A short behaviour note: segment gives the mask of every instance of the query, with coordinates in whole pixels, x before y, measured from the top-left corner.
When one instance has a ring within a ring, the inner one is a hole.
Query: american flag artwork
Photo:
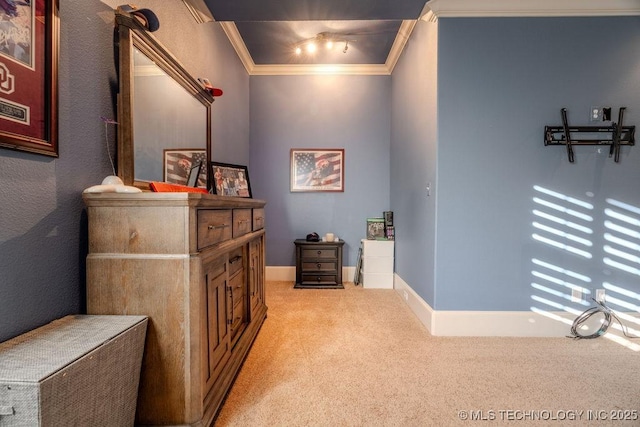
[[[344,149],[328,150],[301,150],[293,149],[291,155],[291,171],[292,175],[291,182],[291,191],[344,191],[344,185],[343,181],[344,171]]]
[[[183,185],[187,183],[188,175],[192,165],[199,161],[203,164],[198,178],[197,187],[206,188],[207,176],[206,150],[168,149],[164,151],[164,182]]]

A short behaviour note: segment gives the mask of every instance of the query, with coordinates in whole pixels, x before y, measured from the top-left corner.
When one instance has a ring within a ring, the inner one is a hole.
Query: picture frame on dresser
[[[344,192],[344,161],[345,149],[291,149],[290,154],[290,192]]]
[[[202,162],[198,161],[193,163],[189,171],[187,180],[186,185],[190,187],[197,187],[198,185],[198,178],[199,178],[202,167]]]
[[[248,171],[248,167],[243,165],[239,165],[217,162],[210,162],[210,166],[213,179],[212,184],[213,194],[224,196],[252,198],[252,194]]]
[[[168,183],[184,185],[189,185],[189,175],[193,167],[197,164],[206,164],[206,150],[198,149],[163,149],[163,180]],[[201,167],[198,176],[196,188],[207,188],[207,173],[206,168]]]
[[[59,47],[59,7],[57,1],[12,2],[0,13],[6,29],[3,33],[3,47],[0,51],[0,72],[2,76],[0,86],[0,147],[58,157],[58,69]]]

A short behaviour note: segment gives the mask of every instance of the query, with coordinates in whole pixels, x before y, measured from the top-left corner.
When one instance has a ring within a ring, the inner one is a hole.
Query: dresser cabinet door
[[[204,312],[202,317],[206,333],[202,337],[207,341],[202,345],[204,370],[203,380],[203,397],[207,394],[227,362],[231,353],[230,330],[227,318],[229,310],[227,288],[227,263],[225,258],[221,257],[205,267],[205,287]]]
[[[249,292],[251,312],[251,319],[255,316],[260,307],[264,304],[264,285],[263,278],[264,274],[263,267],[263,248],[262,237],[250,241],[249,248],[250,267],[249,286]]]

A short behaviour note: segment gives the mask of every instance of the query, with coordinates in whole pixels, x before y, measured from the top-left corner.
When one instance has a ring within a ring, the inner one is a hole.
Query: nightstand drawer
[[[200,209],[197,214],[197,245],[198,249],[224,241],[231,239],[232,233],[232,210]]]
[[[323,272],[335,272],[337,269],[337,261],[332,262],[330,261],[324,261],[310,262],[302,261],[302,269],[304,273],[316,271]]]
[[[252,209],[233,209],[233,238],[236,238],[245,234],[249,233],[252,229]]]
[[[302,284],[327,285],[334,285],[338,282],[338,277],[334,274],[329,275],[325,274],[310,274],[302,273]]]
[[[338,247],[323,248],[313,247],[311,248],[303,247],[302,252],[302,259],[319,259],[323,258],[332,259],[337,259]]]

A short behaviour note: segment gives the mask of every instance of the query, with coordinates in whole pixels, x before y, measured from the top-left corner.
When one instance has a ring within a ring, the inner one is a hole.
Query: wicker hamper
[[[147,325],[147,316],[74,315],[65,317],[0,344],[0,427],[11,426],[130,426],[134,424],[138,386]]]

